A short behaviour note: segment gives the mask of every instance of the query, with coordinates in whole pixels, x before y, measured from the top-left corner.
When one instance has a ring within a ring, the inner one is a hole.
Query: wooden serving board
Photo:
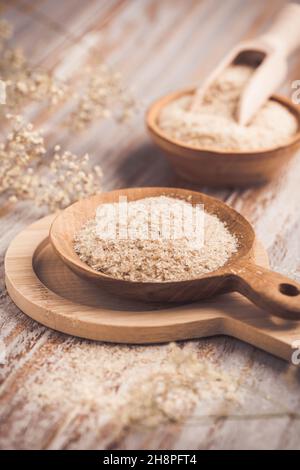
[[[148,304],[121,299],[111,295],[73,274],[58,258],[53,251],[48,238],[49,229],[54,215],[42,219],[23,230],[11,243],[5,256],[5,272],[7,289],[11,298],[22,311],[35,320],[49,327],[62,332],[89,339],[121,343],[153,343],[196,338],[222,334],[233,336],[287,360],[291,359],[293,342],[300,339],[300,321],[290,321],[271,316],[255,306],[238,294],[227,294],[210,300],[182,305],[166,305]],[[268,266],[267,254],[260,244],[256,242],[255,253],[256,262],[264,266]]]

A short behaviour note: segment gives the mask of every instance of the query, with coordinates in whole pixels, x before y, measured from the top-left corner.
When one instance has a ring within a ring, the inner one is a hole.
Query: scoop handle
[[[293,280],[278,273],[254,264],[255,263],[247,262],[240,267],[232,272],[234,279],[234,289],[245,296],[255,304],[272,314],[281,317],[292,320],[300,320],[300,284]]]
[[[288,3],[278,14],[268,31],[259,38],[263,40],[274,47],[278,52],[282,52],[284,55],[288,56],[296,50],[300,45],[300,4],[292,3]]]

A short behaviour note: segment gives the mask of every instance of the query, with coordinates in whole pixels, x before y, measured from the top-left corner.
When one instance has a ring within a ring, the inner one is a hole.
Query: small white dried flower
[[[100,118],[108,118],[112,116],[119,122],[125,121],[132,117],[138,107],[134,98],[128,89],[124,86],[121,74],[112,70],[105,64],[100,64],[87,71],[88,79],[86,85],[82,87],[83,91],[79,98],[78,103],[67,122],[70,127],[80,130],[85,128]]]
[[[102,173],[98,165],[90,170],[87,166],[89,158],[87,154],[80,158],[69,151],[58,153],[60,146],[55,146],[51,161],[47,165],[43,158],[46,151],[43,135],[30,124],[25,122],[20,116],[6,115],[13,127],[6,139],[0,146],[0,193],[7,192],[10,202],[15,202],[19,199],[32,199],[36,204],[45,206],[52,211],[66,206],[80,198],[100,192],[99,177]],[[42,163],[41,169],[36,168]]]

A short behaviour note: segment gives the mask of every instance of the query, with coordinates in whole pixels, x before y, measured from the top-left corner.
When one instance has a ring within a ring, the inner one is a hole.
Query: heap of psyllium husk
[[[215,215],[204,212],[204,235],[203,239],[192,238],[182,230],[182,217],[174,217],[174,214],[184,213],[184,209],[192,207],[189,202],[171,197],[160,196],[146,198],[128,203],[128,227],[134,226],[138,236],[123,239],[118,236],[107,238],[97,228],[96,218],[89,221],[77,234],[74,243],[75,250],[81,259],[95,270],[116,278],[133,281],[176,281],[192,279],[217,269],[224,265],[237,249],[237,240],[222,221]],[[172,227],[174,236],[166,237],[149,238],[149,220],[155,233],[159,233],[162,221]],[[118,211],[118,202],[110,205],[106,205],[113,217],[117,217]],[[158,226],[153,228],[153,218],[151,219],[151,211],[155,212],[156,207],[159,211],[161,217],[154,221]]]
[[[298,124],[296,118],[286,107],[275,101],[270,99],[262,107],[247,126],[241,125],[236,121],[237,107],[242,91],[253,73],[253,68],[245,65],[234,65],[227,68],[208,89],[203,98],[201,105],[196,111],[191,109],[193,95],[185,95],[171,102],[162,109],[159,118],[159,126],[168,137],[196,147],[219,150],[252,151],[276,147],[286,143],[298,131]]]
[[[198,353],[196,343],[190,343],[183,347],[175,344],[156,346],[126,346],[108,345],[84,341],[76,340],[61,352],[61,357],[39,364],[38,358],[32,365],[30,379],[21,393],[27,395],[33,404],[68,412],[77,411],[94,413],[110,419],[117,417],[117,422],[120,427],[136,424],[144,426],[155,426],[166,421],[178,422],[188,417],[199,403],[205,405],[205,412],[208,413],[215,400],[221,400],[223,405],[222,413],[226,413],[226,406],[235,405],[239,407],[243,401],[242,394],[237,394],[239,383],[238,376],[228,371],[223,371],[208,359],[202,360]]]

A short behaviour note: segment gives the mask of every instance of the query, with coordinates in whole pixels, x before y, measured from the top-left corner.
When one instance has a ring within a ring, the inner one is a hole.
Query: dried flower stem
[[[113,70],[105,64],[100,64],[86,70],[87,82],[81,86],[82,92],[79,96],[78,102],[74,110],[69,117],[67,121],[68,126],[77,130],[82,130],[100,118],[107,118],[112,117],[118,122],[123,122],[128,120],[138,108],[137,103],[132,95],[124,85],[122,77],[120,73]]]
[[[12,129],[7,136],[5,141],[0,144],[0,157],[1,161],[0,172],[0,193],[7,193],[10,197],[10,201],[15,202],[19,199],[30,199],[40,206],[45,206],[51,211],[65,207],[80,198],[100,192],[100,181],[102,173],[99,166],[94,166],[92,170],[88,168],[89,159],[88,155],[79,157],[68,151],[60,152],[60,146],[55,146],[49,167],[44,158],[46,151],[44,138],[40,132],[34,129],[32,124],[25,122],[21,116],[7,115],[7,119],[12,123]],[[37,167],[41,165],[38,172]]]

